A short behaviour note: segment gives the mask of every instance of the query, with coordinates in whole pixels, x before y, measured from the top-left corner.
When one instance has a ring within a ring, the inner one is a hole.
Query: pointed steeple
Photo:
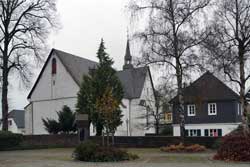
[[[133,68],[132,61],[132,57],[130,52],[130,48],[129,39],[127,39],[126,54],[125,52],[124,62],[123,69],[126,70],[124,69],[129,69]]]

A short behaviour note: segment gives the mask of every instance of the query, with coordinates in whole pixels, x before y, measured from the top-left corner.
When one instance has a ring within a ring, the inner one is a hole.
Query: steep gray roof
[[[123,86],[124,90],[124,98],[130,99],[139,98],[141,95],[142,90],[144,85],[146,76],[148,71],[148,67],[139,67],[141,68],[136,68],[126,69],[122,71],[118,71],[118,73],[117,74]]]
[[[239,100],[239,95],[236,93],[230,88],[216,77],[211,73],[209,71],[202,75],[202,76],[192,83],[187,87],[183,89],[184,99],[185,103],[193,102],[198,100],[207,101],[214,101],[233,100]],[[170,102],[178,102],[178,99],[176,95]]]
[[[82,79],[82,78],[84,74],[88,74],[89,69],[94,68],[98,63],[87,59],[70,54],[53,48],[49,56],[46,61],[44,66],[39,75],[37,80],[28,96],[29,99],[36,86],[53,52],[57,53],[56,54],[59,58],[66,69],[79,86],[80,86]],[[138,68],[126,69],[122,71],[118,71],[117,74],[123,86],[124,90],[124,98],[130,99],[139,98],[141,94],[144,84],[147,72],[149,71],[149,67],[142,67]],[[152,83],[152,79],[151,78],[151,83],[154,84]]]
[[[9,112],[9,118],[13,118],[18,128],[25,128],[24,117],[24,110],[11,110],[13,111]]]
[[[54,49],[55,51],[55,52],[61,61],[78,85],[80,85],[80,84],[82,80],[83,75],[87,75],[90,68],[94,68],[97,64],[96,62],[80,57],[74,55],[58,50]]]

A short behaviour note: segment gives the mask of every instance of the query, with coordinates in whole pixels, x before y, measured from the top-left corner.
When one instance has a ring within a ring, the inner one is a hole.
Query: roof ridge
[[[67,52],[57,49],[53,48],[53,50],[57,52],[61,52],[67,55],[68,56],[72,56],[77,58],[82,59],[93,62],[94,63],[99,63],[93,60],[88,59],[74,54]]]

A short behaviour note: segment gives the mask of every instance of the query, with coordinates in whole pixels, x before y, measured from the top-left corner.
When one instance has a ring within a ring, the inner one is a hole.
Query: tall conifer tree
[[[89,69],[89,75],[83,76],[83,81],[80,90],[78,94],[78,99],[76,107],[78,113],[84,113],[89,114],[90,121],[92,122],[95,127],[97,132],[96,135],[101,135],[104,127],[104,119],[101,115],[97,110],[96,104],[97,100],[103,97],[107,88],[111,88],[112,95],[120,105],[122,103],[123,93],[123,89],[120,81],[116,74],[116,70],[112,68],[113,61],[105,51],[104,42],[102,38],[97,54],[99,60],[99,64],[93,69]],[[121,121],[121,111],[118,107],[116,114],[117,114],[115,123],[116,123],[115,127],[119,126],[122,122]]]

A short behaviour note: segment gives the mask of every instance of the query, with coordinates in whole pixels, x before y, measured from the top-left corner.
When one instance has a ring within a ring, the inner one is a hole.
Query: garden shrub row
[[[20,144],[23,140],[23,135],[19,134],[15,134],[10,132],[0,131],[0,150],[4,150],[12,148],[14,148],[20,145]]]

